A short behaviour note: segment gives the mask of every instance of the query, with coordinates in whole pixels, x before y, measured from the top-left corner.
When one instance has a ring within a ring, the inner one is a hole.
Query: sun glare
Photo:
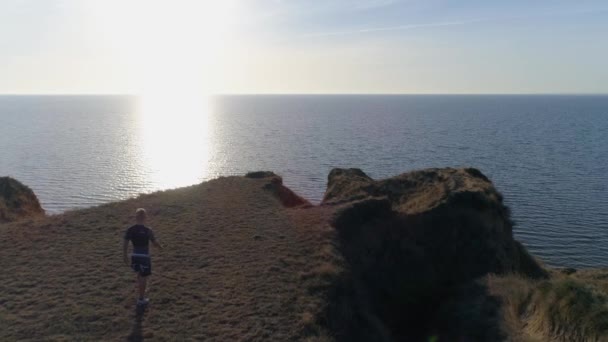
[[[150,183],[151,190],[176,187],[195,183],[207,177],[207,164],[212,146],[209,122],[209,110],[208,95],[213,92],[219,72],[224,46],[230,38],[232,24],[235,19],[235,3],[229,0],[215,1],[176,0],[172,1],[138,0],[106,0],[88,2],[88,10],[97,36],[104,40],[114,58],[125,64],[134,93],[140,95],[137,115],[141,147],[141,157],[146,168],[145,181]]]
[[[145,181],[149,183],[152,189],[172,188],[197,183],[208,177],[208,165],[212,147],[212,133],[210,126],[209,103],[207,99],[201,97],[183,98],[174,98],[169,96],[153,97],[140,97],[137,116],[139,131],[139,138],[141,149],[140,155],[146,170]]]
[[[126,64],[134,92],[144,96],[156,96],[170,94],[190,97],[213,92],[218,75],[217,71],[222,59],[225,44],[230,40],[236,13],[235,2],[230,0],[215,1],[177,0],[172,1],[160,0],[133,0],[127,1],[106,0],[88,2],[94,28],[102,39],[106,41],[114,57]]]

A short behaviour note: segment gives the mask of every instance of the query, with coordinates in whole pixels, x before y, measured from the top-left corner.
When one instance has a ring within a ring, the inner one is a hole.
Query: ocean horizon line
[[[559,93],[554,93],[223,93],[201,94],[202,97],[227,96],[608,96],[608,93]],[[26,96],[131,96],[136,97],[147,96],[146,94],[128,93],[0,93],[2,97],[13,96],[15,97],[20,96],[28,97]]]

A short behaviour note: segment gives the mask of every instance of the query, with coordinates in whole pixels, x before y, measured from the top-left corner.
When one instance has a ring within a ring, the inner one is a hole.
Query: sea
[[[336,167],[357,167],[377,179],[427,167],[475,167],[490,177],[512,210],[515,236],[548,265],[560,267],[608,267],[608,96],[594,95],[230,95],[203,97],[158,94],[154,96],[32,95],[0,96],[0,175],[12,176],[32,188],[49,214],[98,205],[146,193],[194,184],[221,176],[238,175],[257,170],[270,170],[282,176],[286,185],[314,203],[323,198],[329,171]]]

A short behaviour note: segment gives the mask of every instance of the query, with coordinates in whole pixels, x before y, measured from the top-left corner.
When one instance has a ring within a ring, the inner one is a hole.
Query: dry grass
[[[213,341],[292,340],[305,339],[322,341],[330,339],[315,318],[323,308],[325,292],[329,285],[327,263],[335,258],[331,242],[333,231],[327,224],[330,213],[327,208],[285,209],[270,191],[262,190],[268,180],[228,177],[185,188],[146,195],[133,199],[37,220],[27,220],[0,226],[0,341],[27,340],[198,340]],[[134,274],[122,262],[121,248],[123,231],[130,225],[133,212],[137,207],[145,207],[150,215],[149,223],[166,250],[153,250],[153,274],[150,281],[151,304],[143,316],[135,310]],[[305,280],[300,277],[302,273],[310,274]]]
[[[475,196],[467,200],[477,201],[482,206],[493,206],[497,203],[502,203],[502,197],[494,187],[490,180],[475,168],[432,168],[408,172],[382,180],[373,180],[362,171],[358,169],[335,169],[331,171],[328,180],[328,188],[324,197],[323,204],[337,204],[355,201],[372,197],[387,197],[391,202],[395,210],[408,214],[416,214],[428,211],[447,202],[453,201],[456,196]]]
[[[190,187],[146,195],[93,208],[0,225],[0,341],[122,340],[287,341],[293,340],[314,341],[422,340],[427,341],[608,341],[608,271],[553,272],[546,278],[543,270],[536,280],[510,274],[536,275],[540,268],[522,246],[512,240],[508,210],[502,206],[502,198],[475,169],[421,171],[379,182],[379,190],[370,187],[349,189],[347,182],[333,186],[334,201],[341,202],[338,190],[347,192],[351,199],[372,190],[384,196],[364,199],[344,206],[311,206],[281,185],[274,174],[256,173],[253,178],[227,177]],[[153,275],[150,282],[151,304],[146,312],[135,311],[134,275],[121,260],[122,233],[132,222],[133,211],[139,207],[147,208],[157,239],[167,247],[162,251],[153,250]],[[432,209],[429,215],[404,216],[393,211],[418,212],[422,205]],[[463,206],[438,205],[458,200]],[[371,183],[354,171],[359,183]],[[445,188],[433,183],[446,181]],[[473,191],[454,191],[464,187]]]
[[[537,281],[526,279],[513,275],[501,277],[492,276],[488,278],[488,286],[493,295],[501,299],[505,328],[514,341],[608,341],[608,271],[602,270],[589,270],[578,273],[567,275],[554,271],[549,279]]]

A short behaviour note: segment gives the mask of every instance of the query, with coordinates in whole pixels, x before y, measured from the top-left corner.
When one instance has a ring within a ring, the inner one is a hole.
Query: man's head
[[[147,216],[147,213],[145,209],[143,208],[139,208],[136,210],[135,217],[137,224],[144,224],[146,220]]]

